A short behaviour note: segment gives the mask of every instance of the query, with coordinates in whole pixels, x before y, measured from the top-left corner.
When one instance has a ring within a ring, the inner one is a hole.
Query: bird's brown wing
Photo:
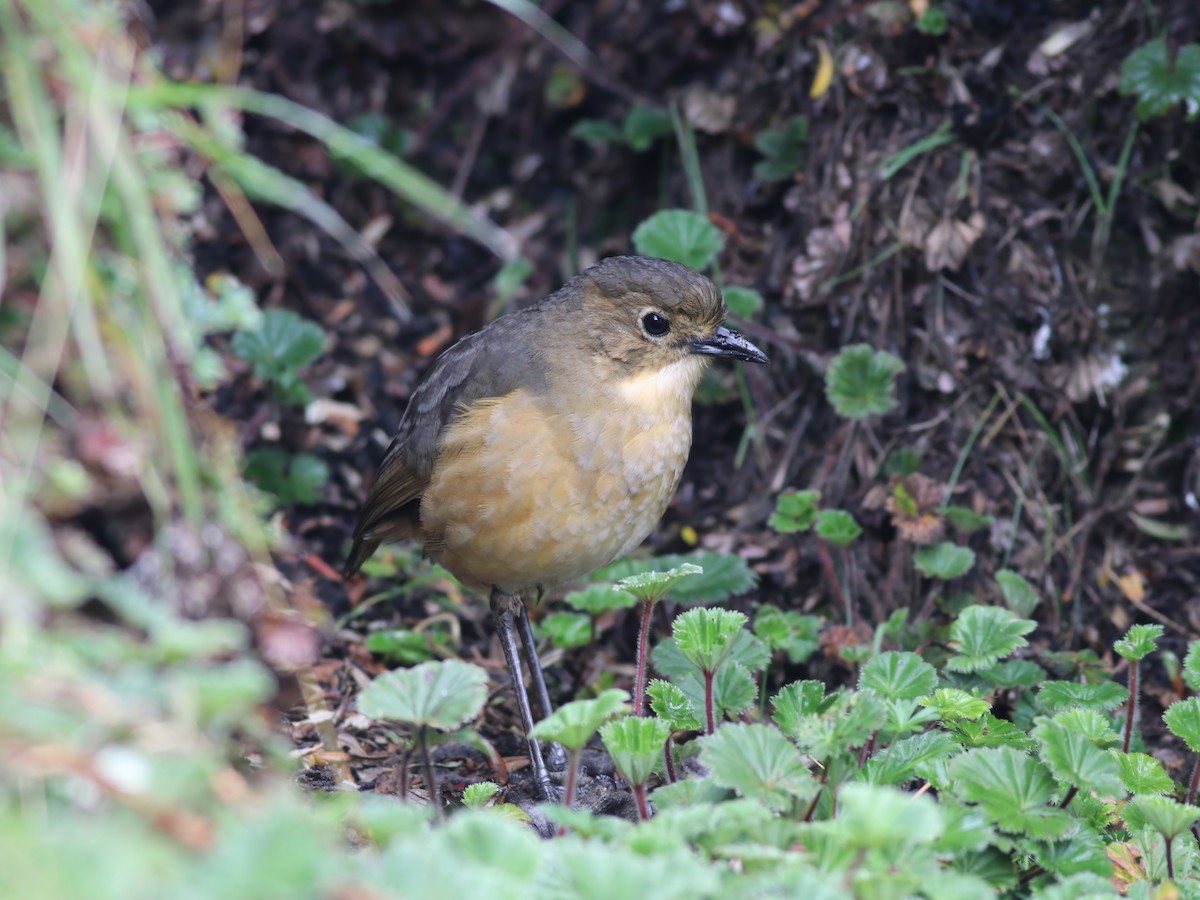
[[[442,434],[447,426],[480,400],[504,396],[521,387],[535,394],[545,391],[546,373],[537,349],[541,342],[534,339],[545,307],[541,305],[500,319],[444,351],[413,395],[362,509],[343,574],[348,578],[371,556],[380,543],[417,537],[420,524],[420,502],[431,477]],[[560,326],[556,316],[549,316],[548,328]]]

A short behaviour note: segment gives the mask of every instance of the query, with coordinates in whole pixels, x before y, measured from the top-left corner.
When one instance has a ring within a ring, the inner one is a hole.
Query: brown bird
[[[514,635],[516,622],[543,717],[550,714],[550,703],[522,597],[539,600],[546,591],[581,578],[639,546],[660,519],[678,485],[692,442],[692,397],[710,356],[766,363],[762,350],[722,325],[727,310],[720,292],[710,279],[674,262],[638,257],[613,257],[601,261],[534,305],[504,316],[444,351],[413,394],[362,509],[344,572],[349,578],[382,542],[412,539],[467,586],[487,590],[527,738],[534,724]],[[531,764],[542,795],[549,798],[549,779],[538,742],[529,738]]]

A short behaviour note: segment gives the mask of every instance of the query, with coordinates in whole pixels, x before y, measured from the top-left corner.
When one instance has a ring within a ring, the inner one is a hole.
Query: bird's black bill
[[[747,362],[764,363],[769,361],[765,353],[741,335],[721,325],[710,338],[695,341],[692,345],[692,353],[737,359]]]

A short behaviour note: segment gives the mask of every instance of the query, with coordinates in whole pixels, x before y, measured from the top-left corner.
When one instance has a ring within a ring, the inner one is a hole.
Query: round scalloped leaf
[[[987,668],[1028,643],[1023,636],[1036,629],[1036,623],[1031,620],[1018,618],[1007,609],[987,606],[971,606],[962,611],[951,627],[951,643],[959,653],[946,662],[946,667],[952,671],[971,672]]]
[[[1123,812],[1126,822],[1134,829],[1151,828],[1168,837],[1175,837],[1188,830],[1192,824],[1200,817],[1200,807],[1179,803],[1166,797],[1158,796],[1140,796],[1133,799]]]
[[[665,571],[646,571],[623,578],[614,584],[614,589],[627,592],[646,602],[656,602],[669,593],[679,584],[690,576],[703,574],[703,568],[693,563],[683,563]]]
[[[710,769],[710,777],[715,784],[734,789],[740,796],[756,800],[775,810],[787,809],[796,797],[804,801],[815,795],[817,784],[796,747],[778,730],[764,725],[739,723],[725,725],[714,734],[703,740],[699,761]]]
[[[1193,752],[1200,752],[1200,698],[1192,697],[1185,700],[1174,703],[1166,710],[1163,717],[1170,731],[1185,742]]]
[[[1157,38],[1132,51],[1121,66],[1119,88],[1122,93],[1137,96],[1136,116],[1142,121],[1165,113],[1178,103],[1183,103],[1189,120],[1195,119],[1200,112],[1200,45],[1193,43],[1180,45],[1172,63],[1171,54],[1165,39]]]
[[[1122,657],[1132,660],[1141,660],[1154,651],[1157,647],[1157,641],[1163,634],[1165,630],[1164,626],[1156,624],[1143,624],[1132,626],[1123,638],[1114,643],[1114,650]]]
[[[929,694],[937,688],[938,680],[936,670],[914,653],[889,651],[878,654],[863,667],[859,682],[860,689],[867,688],[888,699],[912,700]]]
[[[748,618],[740,612],[718,608],[694,608],[677,616],[672,626],[672,635],[680,652],[691,663],[703,672],[715,672],[734,646],[734,641],[742,631]]]
[[[1061,836],[1075,821],[1066,811],[1050,805],[1057,791],[1057,785],[1047,768],[1037,760],[1012,747],[973,749],[949,762],[949,771],[955,783],[954,792],[967,801],[979,804],[1001,830],[1037,840],[1044,840]]]
[[[581,749],[602,724],[617,715],[628,712],[629,695],[627,691],[609,688],[594,698],[569,702],[535,725],[532,735],[538,739],[558,742],[570,750]]]
[[[675,261],[696,270],[702,270],[711,265],[724,246],[725,239],[720,230],[701,214],[685,209],[659,210],[637,226],[631,238],[638,254]]]
[[[914,562],[920,571],[927,576],[944,580],[949,580],[962,576],[974,566],[975,554],[969,547],[961,546],[948,542],[942,542],[922,547],[914,553]]]
[[[903,362],[896,356],[885,351],[875,351],[866,343],[843,348],[831,362],[826,375],[826,398],[842,418],[861,419],[885,413],[896,406],[894,378],[905,370]]]
[[[643,785],[662,758],[664,747],[671,734],[671,727],[660,719],[631,716],[617,721],[610,721],[601,728],[601,738],[612,759],[617,770],[629,785]]]
[[[377,678],[358,696],[358,710],[371,719],[394,721],[445,730],[456,728],[479,714],[486,699],[488,675],[481,667],[456,660],[426,662],[410,669],[391,671]]]

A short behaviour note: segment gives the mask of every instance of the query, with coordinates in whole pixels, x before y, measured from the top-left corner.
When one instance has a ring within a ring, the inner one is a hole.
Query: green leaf
[[[992,516],[977,513],[968,508],[954,505],[937,507],[936,512],[944,518],[959,534],[966,535],[990,526],[995,521]]]
[[[612,759],[617,770],[629,785],[643,785],[663,757],[664,746],[671,734],[671,727],[660,719],[633,716],[607,723],[601,729],[601,738]]]
[[[493,782],[479,782],[469,785],[464,791],[462,797],[463,806],[469,809],[483,809],[500,789],[499,785]]]
[[[942,688],[934,692],[932,696],[920,700],[921,705],[934,709],[941,721],[964,720],[976,720],[990,711],[991,707],[989,703],[957,688]]]
[[[1157,642],[1166,629],[1161,625],[1135,625],[1130,628],[1123,639],[1114,642],[1114,650],[1122,657],[1132,660],[1139,660],[1143,659],[1157,648]]]
[[[859,344],[844,348],[832,361],[826,374],[826,398],[842,418],[861,419],[885,413],[896,406],[894,379],[906,368],[899,358],[885,351],[873,351],[869,345]]]
[[[591,638],[591,620],[589,616],[584,614],[565,612],[556,612],[545,617],[542,623],[542,628],[557,648],[567,649],[584,646],[588,644]]]
[[[773,711],[772,718],[784,733],[793,736],[798,733],[801,719],[811,716],[818,716],[831,706],[837,695],[826,698],[824,682],[813,680],[793,682],[785,686],[771,700]]]
[[[807,800],[816,794],[817,783],[805,765],[799,751],[776,729],[764,725],[736,723],[724,725],[714,734],[703,739],[700,760],[710,771],[710,777],[716,784],[733,789],[741,796],[759,801],[773,810],[787,809],[795,799]]]
[[[1099,748],[1108,749],[1120,744],[1120,737],[1115,729],[1111,720],[1094,709],[1072,708],[1056,714],[1053,719],[1065,727],[1082,735]]]
[[[639,600],[633,594],[618,590],[610,583],[591,584],[584,589],[567,593],[564,598],[565,602],[573,608],[592,616],[598,616],[607,611],[635,606]]]
[[[864,779],[872,783],[900,785],[914,778],[917,767],[923,764],[947,758],[960,752],[960,749],[948,735],[941,731],[928,731],[896,741],[876,754],[864,768]]]
[[[980,805],[993,819],[1001,830],[1043,840],[1058,837],[1071,827],[1074,820],[1063,810],[1048,805],[1054,798],[1057,787],[1047,768],[1031,757],[1010,746],[992,749],[973,749],[949,761],[949,771],[955,782],[954,793],[966,800]]]
[[[995,580],[1000,587],[1005,606],[1019,616],[1027,619],[1034,611],[1040,601],[1040,597],[1030,584],[1024,578],[1014,571],[1003,569],[995,573]]]
[[[456,728],[481,713],[487,694],[487,673],[480,667],[456,660],[426,662],[410,669],[391,671],[377,678],[358,696],[358,710],[369,718],[394,721],[446,730]]]
[[[1018,618],[1008,610],[990,606],[971,606],[962,611],[951,627],[951,644],[958,650],[958,654],[947,661],[946,666],[951,671],[972,672],[987,668],[1028,643],[1023,636],[1037,628],[1034,621]]]
[[[768,604],[759,607],[753,626],[754,633],[765,642],[772,651],[785,651],[791,664],[805,663],[820,647],[820,633],[825,621],[817,616],[806,616],[791,610],[783,610]]]
[[[628,712],[629,693],[618,689],[607,689],[594,698],[569,702],[535,725],[532,733],[537,739],[558,742],[569,750],[582,749],[603,723],[617,715]]]
[[[848,546],[861,535],[862,529],[854,518],[849,512],[837,508],[818,511],[815,529],[820,538],[836,546],[843,547]]]
[[[838,811],[835,828],[842,839],[848,846],[865,850],[875,848],[899,848],[931,844],[942,835],[944,824],[941,812],[932,797],[902,792],[896,788],[856,783],[842,785],[838,793]]]
[[[1123,811],[1126,821],[1132,829],[1152,828],[1169,839],[1184,833],[1200,816],[1200,807],[1178,803],[1166,797],[1156,796],[1140,796],[1134,798]]]
[[[309,454],[291,455],[280,447],[273,445],[253,448],[246,455],[245,477],[262,491],[274,495],[281,504],[312,503],[318,501],[320,489],[328,482],[329,466],[321,459]]]
[[[1012,722],[998,718],[989,712],[974,721],[960,720],[952,724],[955,739],[963,746],[969,748],[985,747],[990,748],[1003,747],[1032,752],[1036,745],[1026,732],[1015,726]]]
[[[635,105],[628,110],[623,123],[623,136],[627,144],[636,152],[644,152],[659,138],[670,136],[673,132],[673,126],[670,116],[666,111],[651,107]]]
[[[1038,702],[1045,709],[1051,712],[1071,707],[1080,707],[1098,710],[1112,710],[1125,703],[1128,697],[1128,690],[1115,682],[1104,682],[1097,684],[1083,684],[1067,681],[1048,681],[1043,684],[1037,695]]]
[[[763,182],[774,182],[787,179],[798,170],[802,162],[803,149],[808,135],[808,122],[805,116],[797,114],[778,128],[764,130],[755,136],[755,145],[765,158],[754,165],[754,176]]]
[[[1056,779],[1065,786],[1074,786],[1082,791],[1094,792],[1103,797],[1124,798],[1125,789],[1116,763],[1112,757],[1094,745],[1086,735],[1071,729],[1059,721],[1042,719],[1031,733],[1040,745],[1040,755]]]
[[[1195,640],[1190,643],[1184,662],[1182,676],[1189,688],[1194,691],[1200,691],[1200,640]]]
[[[737,286],[726,286],[723,291],[725,302],[730,313],[743,319],[750,319],[764,307],[764,300],[761,294],[753,288]]]
[[[916,29],[924,34],[934,37],[940,37],[946,33],[948,25],[948,19],[945,11],[937,7],[928,7],[916,22]]]
[[[672,626],[672,636],[675,640],[679,650],[688,661],[704,672],[715,672],[733,648],[733,642],[746,624],[746,616],[739,612],[718,608],[694,608],[677,616]]]
[[[1119,89],[1124,94],[1137,96],[1136,114],[1140,122],[1164,114],[1179,102],[1184,104],[1188,120],[1194,120],[1200,112],[1200,45],[1191,43],[1180,46],[1172,63],[1166,39],[1156,38],[1133,51],[1122,64],[1120,71]]]
[[[685,604],[714,603],[745,592],[755,585],[757,577],[742,558],[735,554],[704,552],[688,555],[668,555],[642,560],[625,559],[616,562],[590,575],[592,581],[614,581],[643,572],[658,571],[687,564],[699,566],[704,572],[692,576],[677,585],[671,592],[672,599]]]
[[[887,699],[915,699],[931,693],[936,689],[938,681],[936,670],[914,653],[889,651],[878,654],[863,667],[859,681],[859,689],[870,689]]]
[[[656,602],[669,593],[681,582],[690,576],[702,574],[703,568],[692,563],[684,563],[665,571],[647,571],[624,578],[616,582],[614,589],[628,592],[644,602]]]
[[[366,644],[368,651],[383,657],[386,661],[404,666],[411,666],[436,658],[435,648],[452,649],[448,632],[428,629],[419,632],[406,629],[389,629],[370,633],[367,637]]]
[[[609,122],[597,119],[581,119],[572,126],[569,132],[571,136],[593,144],[620,143],[624,142],[624,136],[620,128]]]
[[[653,679],[647,688],[651,708],[658,717],[669,723],[673,732],[698,731],[702,726],[693,704],[679,687],[661,679]]]
[[[975,554],[969,547],[960,546],[949,542],[941,542],[936,544],[920,547],[914,554],[914,563],[921,572],[927,576],[944,580],[949,580],[962,576],[974,566]]]
[[[793,491],[789,490],[781,493],[777,499],[776,511],[769,520],[769,526],[779,533],[795,533],[809,530],[816,521],[820,492],[815,490]]]
[[[701,214],[684,209],[673,209],[658,211],[642,222],[635,230],[632,237],[638,254],[672,260],[699,271],[704,270],[714,262],[724,245],[725,239],[720,230]]]
[[[1136,752],[1124,753],[1114,748],[1107,751],[1117,764],[1121,779],[1128,791],[1135,794],[1144,795],[1166,794],[1174,791],[1176,786],[1159,761],[1146,754]]]
[[[235,334],[231,343],[233,351],[241,358],[254,366],[256,374],[267,380],[277,380],[283,372],[294,372],[317,358],[323,351],[326,339],[325,331],[315,323],[304,319],[290,310],[272,309],[264,312],[259,330],[253,332],[241,331]]]
[[[1028,660],[1009,660],[979,671],[978,675],[996,687],[1002,689],[1009,689],[1038,686],[1046,680],[1048,674],[1042,667]]]
[[[1200,697],[1192,697],[1185,700],[1174,703],[1166,710],[1163,717],[1170,731],[1185,742],[1191,751],[1200,753]]]

